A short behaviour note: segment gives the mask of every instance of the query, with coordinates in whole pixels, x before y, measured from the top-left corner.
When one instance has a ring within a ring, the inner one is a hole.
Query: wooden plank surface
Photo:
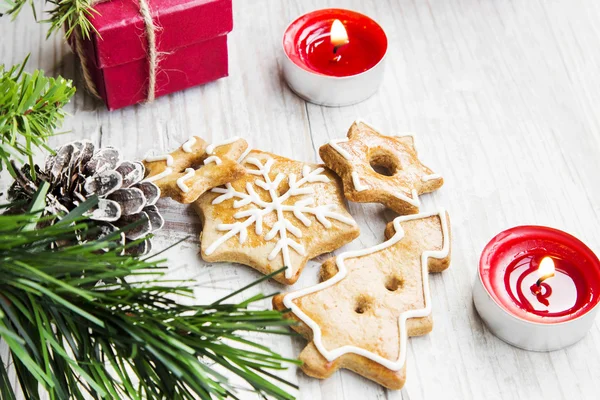
[[[600,321],[578,345],[551,353],[532,353],[513,348],[491,335],[473,309],[471,291],[480,252],[487,241],[500,230],[519,224],[545,224],[571,232],[600,253],[600,123],[597,112],[600,105],[600,3],[594,0],[422,0],[302,0],[234,0],[235,28],[230,37],[230,78],[158,99],[154,104],[109,112],[84,92],[74,57],[59,37],[44,40],[46,27],[34,23],[26,12],[13,24],[6,18],[0,19],[0,62],[12,65],[31,53],[28,71],[37,68],[76,79],[80,90],[68,108],[67,134],[52,139],[54,145],[78,138],[89,138],[97,144],[119,147],[127,158],[141,158],[150,148],[172,149],[192,133],[213,141],[240,134],[256,147],[308,162],[318,161],[318,147],[332,138],[343,136],[354,118],[363,118],[391,134],[409,130],[418,134],[420,155],[447,183],[438,193],[423,196],[425,210],[441,205],[450,211],[453,233],[453,258],[450,270],[431,277],[435,330],[429,335],[409,340],[407,383],[402,391],[388,391],[345,370],[322,382],[291,369],[283,375],[300,385],[299,398],[314,400],[385,399],[597,399],[597,379],[600,375]],[[340,6],[364,12],[379,21],[387,33],[390,44],[385,80],[377,95],[359,105],[342,108],[324,108],[306,103],[290,92],[280,78],[281,36],[286,25],[300,13],[329,6]],[[202,285],[197,291],[198,300],[211,299],[260,277],[256,272],[240,265],[204,263],[198,255],[199,220],[189,208],[166,200],[159,202],[169,223],[158,236],[156,248],[190,236],[179,248],[168,253],[173,278],[197,278]],[[361,226],[361,236],[342,250],[357,249],[381,242],[384,226],[395,214],[376,205],[350,204],[350,209]],[[299,338],[268,338],[268,344],[288,356],[296,356],[306,343]],[[316,283],[319,265],[329,254],[310,262],[295,289]],[[260,288],[266,291],[287,289],[275,283],[266,283]],[[4,174],[0,189],[5,189],[9,181]],[[7,356],[6,347],[0,344],[0,355]]]

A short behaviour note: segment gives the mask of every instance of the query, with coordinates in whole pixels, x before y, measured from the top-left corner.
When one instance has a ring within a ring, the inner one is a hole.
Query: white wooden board
[[[158,99],[154,104],[109,112],[84,92],[74,57],[59,36],[44,40],[46,26],[36,25],[26,13],[15,22],[0,19],[0,62],[12,65],[31,53],[28,71],[37,68],[76,79],[80,89],[69,108],[65,128],[71,132],[51,140],[54,145],[81,137],[120,148],[127,158],[141,158],[149,149],[171,150],[192,133],[213,141],[241,134],[256,147],[308,162],[318,162],[318,147],[330,139],[343,136],[355,117],[366,119],[390,134],[410,130],[418,134],[421,157],[447,181],[439,192],[423,197],[425,209],[443,205],[450,211],[453,233],[453,258],[450,270],[431,277],[435,327],[430,335],[409,340],[407,385],[400,391],[388,391],[345,370],[324,381],[314,380],[293,369],[283,375],[300,385],[299,398],[314,400],[389,399],[597,399],[597,380],[600,376],[600,321],[578,345],[551,353],[532,353],[513,348],[491,335],[473,309],[471,291],[480,252],[488,240],[502,229],[521,224],[545,224],[571,232],[600,253],[600,121],[597,114],[600,104],[600,3],[594,0],[336,0],[238,0],[234,1],[235,27],[230,37],[230,78]],[[389,36],[388,70],[378,95],[360,104],[343,108],[325,108],[305,103],[289,91],[280,77],[282,31],[292,19],[304,12],[331,5],[363,11],[380,22]],[[198,255],[199,221],[190,208],[165,200],[160,203],[168,222],[156,241],[157,248],[191,235],[179,248],[168,252],[173,277],[198,279],[205,285],[197,290],[198,300],[213,299],[260,276],[254,270],[238,265],[204,263]],[[356,249],[381,242],[384,225],[395,215],[379,206],[350,204],[350,209],[361,226],[361,236],[342,250]],[[262,338],[286,356],[296,356],[305,344],[300,338]],[[296,288],[316,283],[319,265],[329,254],[310,262]],[[286,290],[275,283],[264,283],[262,291]],[[0,344],[0,355],[6,357],[6,347]],[[5,174],[0,189],[9,183]]]

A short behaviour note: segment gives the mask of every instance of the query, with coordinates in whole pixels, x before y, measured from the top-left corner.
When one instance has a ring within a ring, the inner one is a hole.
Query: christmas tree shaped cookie
[[[380,134],[375,128],[358,119],[350,128],[346,138],[332,140],[320,148],[319,153],[325,164],[339,175],[343,180],[345,196],[351,201],[360,202],[379,202],[401,214],[410,214],[419,212],[420,202],[419,195],[433,191],[443,186],[443,177],[434,173],[419,160],[413,135],[396,136],[388,136]]]
[[[222,187],[215,188],[198,199],[194,204],[203,222],[203,231],[201,235],[201,254],[205,261],[226,261],[246,264],[266,274],[276,271],[286,265],[286,270],[273,278],[284,284],[294,284],[307,261],[321,254],[332,251],[353,240],[359,235],[359,229],[351,215],[346,210],[339,180],[332,172],[318,165],[308,164],[284,158],[270,153],[253,150],[243,159],[242,164],[246,169],[246,174]]]
[[[320,284],[273,298],[274,307],[280,310],[290,309],[289,316],[302,323],[293,327],[310,341],[298,358],[304,362],[302,368],[308,375],[319,378],[326,378],[340,368],[349,369],[388,388],[399,389],[404,385],[407,347],[407,337],[426,334],[432,330],[431,303],[428,279],[429,272],[440,272],[450,265],[450,230],[448,217],[444,209],[434,213],[398,217],[387,226],[386,233],[387,241],[371,248],[343,253],[325,262],[322,267]]]

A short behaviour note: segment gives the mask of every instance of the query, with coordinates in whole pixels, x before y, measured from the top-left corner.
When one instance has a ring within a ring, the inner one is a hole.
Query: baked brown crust
[[[244,139],[238,139],[233,142],[215,146],[211,152],[207,154],[208,143],[199,137],[193,136],[189,145],[185,144],[167,155],[173,159],[170,166],[165,159],[154,160],[150,157],[143,161],[146,171],[146,179],[151,180],[161,174],[165,175],[153,181],[161,189],[161,196],[171,198],[181,203],[191,203],[208,190],[239,178],[246,172],[236,161],[249,146]],[[189,168],[194,169],[193,175],[185,170]],[[183,178],[180,185],[177,181]]]
[[[342,178],[345,197],[354,202],[376,202],[381,203],[402,215],[419,213],[419,200],[418,195],[436,190],[443,185],[443,178],[432,171],[420,162],[414,144],[414,138],[410,136],[385,136],[366,123],[359,121],[353,123],[348,132],[347,139],[333,140],[320,147],[319,153],[325,164]]]
[[[281,283],[290,285],[296,282],[308,260],[338,248],[358,237],[360,229],[346,208],[339,178],[332,172],[321,165],[307,164],[258,150],[252,150],[242,162],[247,173],[224,188],[218,188],[201,196],[193,205],[203,221],[203,231],[201,235],[201,254],[204,260],[211,262],[224,261],[245,264],[265,274],[269,274],[287,266],[289,271],[275,275],[274,279]],[[290,185],[294,185],[294,195],[288,195]],[[289,265],[285,263],[284,252],[287,252]],[[312,211],[319,210],[320,219]],[[252,202],[252,192],[258,197]],[[283,206],[279,215],[278,211],[279,205]],[[266,177],[260,171],[266,171]]]
[[[398,242],[369,254],[344,258],[345,277],[333,284],[308,293],[290,297],[294,305],[320,328],[321,344],[330,352],[345,346],[354,346],[372,353],[392,362],[398,360],[402,344],[400,338],[398,319],[403,312],[425,308],[425,281],[423,277],[422,254],[426,251],[442,252],[441,258],[428,257],[427,272],[440,272],[448,268],[451,256],[450,246],[451,236],[448,214],[444,212],[416,219],[400,222],[404,235]],[[287,312],[286,317],[300,322],[292,327],[310,342],[298,357],[303,363],[302,369],[307,375],[323,379],[328,377],[339,368],[349,369],[390,389],[400,389],[404,384],[406,376],[406,362],[397,370],[389,369],[367,357],[349,351],[330,361],[325,358],[315,344],[313,331],[303,319],[287,308],[284,299],[290,294],[280,294],[273,298],[274,309]],[[406,331],[408,336],[418,336],[431,332],[434,323],[430,314],[424,317],[406,319]],[[322,265],[321,276],[325,282],[338,274],[337,258],[331,258]],[[386,238],[390,239],[396,234],[393,221],[386,227]],[[442,218],[446,219],[444,228]]]

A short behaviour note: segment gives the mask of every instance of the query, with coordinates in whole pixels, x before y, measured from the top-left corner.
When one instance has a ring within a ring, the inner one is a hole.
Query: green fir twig
[[[39,21],[51,24],[48,30],[47,36],[64,28],[66,38],[69,38],[75,29],[80,29],[81,33],[84,38],[89,38],[91,33],[96,31],[89,19],[97,13],[90,5],[92,0],[45,0],[44,4],[48,4],[52,7],[47,11],[49,18]],[[42,2],[36,2],[33,0],[0,0],[0,12],[3,8],[6,14],[16,18],[26,4],[29,3],[37,20],[37,14],[36,7]]]
[[[163,262],[122,255],[122,248],[118,243],[119,232],[101,240],[80,240],[96,237],[93,227],[76,215],[59,220],[52,216],[43,218],[32,209],[29,213],[0,216],[0,338],[8,344],[21,389],[27,399],[39,399],[41,390],[47,392],[50,399],[82,399],[86,397],[116,399],[215,399],[236,398],[237,387],[225,377],[232,374],[244,380],[249,388],[262,396],[278,399],[293,399],[284,386],[294,386],[271,373],[297,361],[287,359],[244,336],[244,331],[287,335],[290,322],[278,311],[249,308],[250,304],[267,298],[260,294],[240,303],[224,302],[229,296],[209,305],[185,305],[178,302],[174,295],[192,296],[192,287],[167,285],[159,280],[164,271]],[[7,400],[15,397],[15,389],[8,382],[6,361],[0,360],[0,397]]]
[[[43,71],[37,70],[30,74],[23,71],[27,58],[23,63],[6,70],[4,65],[0,65],[0,172],[6,166],[15,176],[8,159],[23,156],[27,157],[31,166],[31,173],[35,178],[35,172],[33,168],[33,152],[35,148],[42,147],[50,151],[46,144],[47,138],[54,134],[54,130],[61,125],[65,114],[63,107],[71,98],[75,92],[72,82],[61,77],[55,78],[45,76]]]

